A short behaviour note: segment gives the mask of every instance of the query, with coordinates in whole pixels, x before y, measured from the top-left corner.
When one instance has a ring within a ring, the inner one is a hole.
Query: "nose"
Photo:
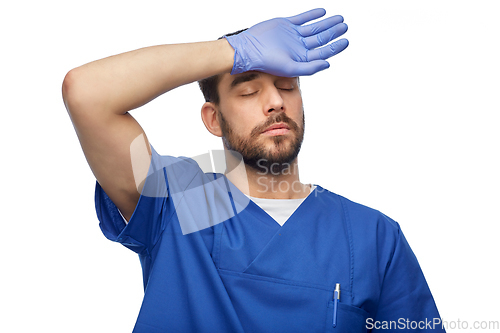
[[[263,110],[268,116],[270,112],[276,111],[284,111],[284,102],[282,97],[279,91],[276,87],[272,86],[267,89],[266,94],[264,94],[265,101]]]

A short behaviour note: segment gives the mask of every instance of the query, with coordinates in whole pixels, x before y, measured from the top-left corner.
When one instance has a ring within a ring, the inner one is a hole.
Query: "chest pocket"
[[[337,305],[337,310],[336,325],[337,326],[333,327],[334,306],[334,301],[329,301],[327,306],[326,325],[326,332],[350,333],[354,333],[367,332],[366,323],[367,318],[369,318],[369,314],[362,309],[339,302]]]
[[[333,315],[333,292],[320,287],[302,284],[284,280],[253,275],[247,273],[219,270],[220,275],[237,314],[239,320],[247,332],[275,333],[306,332],[312,333],[335,332],[347,333],[354,332],[366,332],[366,319],[369,315],[363,310],[346,304],[338,303],[337,312],[337,325],[334,329],[332,325]],[[343,295],[350,299],[350,294],[346,291]]]

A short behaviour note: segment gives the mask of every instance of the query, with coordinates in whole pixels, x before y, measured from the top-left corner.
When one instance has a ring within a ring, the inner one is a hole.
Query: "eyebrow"
[[[237,77],[231,82],[230,87],[232,89],[236,87],[238,85],[245,82],[251,81],[259,77],[261,75],[258,73],[247,73],[249,74],[242,75]]]

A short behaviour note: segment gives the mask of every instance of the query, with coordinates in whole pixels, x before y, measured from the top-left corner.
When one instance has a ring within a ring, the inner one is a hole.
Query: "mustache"
[[[250,135],[251,137],[255,137],[259,135],[267,128],[272,125],[276,123],[283,123],[287,124],[290,128],[290,129],[294,131],[298,131],[299,129],[297,123],[287,116],[284,112],[280,112],[270,117],[261,125],[256,126],[251,132]]]

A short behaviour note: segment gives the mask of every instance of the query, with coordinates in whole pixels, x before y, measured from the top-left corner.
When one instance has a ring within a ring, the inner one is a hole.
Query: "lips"
[[[265,129],[262,133],[264,133],[276,130],[288,130],[290,129],[288,125],[283,123],[277,123],[279,124],[274,124]]]

